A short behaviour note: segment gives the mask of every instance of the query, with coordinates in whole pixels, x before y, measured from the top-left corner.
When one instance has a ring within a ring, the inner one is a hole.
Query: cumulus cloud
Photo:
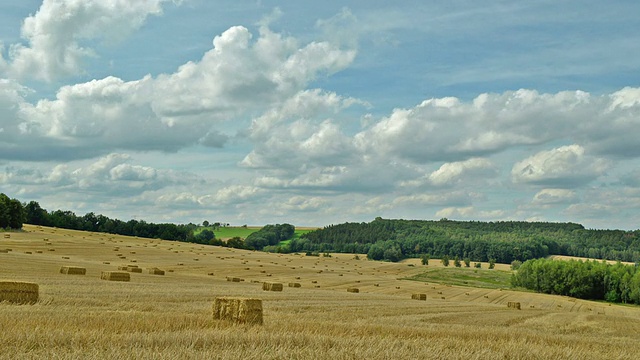
[[[481,94],[471,102],[466,103],[452,97],[426,100],[414,108],[408,109],[397,109],[388,117],[384,118],[368,129],[356,135],[356,141],[364,151],[385,153],[419,163],[434,161],[457,161],[484,154],[492,154],[502,151],[511,146],[539,144],[567,135],[567,130],[585,113],[589,98],[588,94],[581,92],[563,92],[556,94],[542,94],[529,90],[521,90],[500,94]],[[554,119],[552,126],[540,119]]]
[[[505,217],[505,211],[501,210],[479,210],[471,206],[466,207],[448,207],[440,210],[436,212],[436,217],[442,218],[461,219],[484,219],[493,220],[500,219]]]
[[[490,176],[495,176],[496,171],[492,162],[487,159],[479,158],[474,158],[460,162],[445,163],[437,170],[431,173],[428,178],[431,184],[438,186],[447,185],[454,185],[455,182],[460,182],[463,177]]]
[[[453,205],[466,205],[471,204],[473,200],[481,198],[481,194],[461,191],[452,191],[454,192],[442,193],[427,193],[410,195],[406,195],[395,197],[392,203],[393,206],[416,205],[430,205],[434,206]]]
[[[116,197],[124,197],[142,193],[147,191],[160,189],[171,185],[175,186],[193,180],[192,176],[185,174],[178,176],[173,171],[165,170],[158,170],[151,167],[131,164],[131,157],[125,154],[113,153],[89,163],[81,164],[63,164],[55,165],[51,169],[45,170],[34,167],[18,167],[14,166],[5,168],[4,173],[0,173],[0,182],[10,183],[14,186],[18,185],[28,187],[35,192],[42,192],[46,189],[52,192],[66,191],[105,195]]]
[[[139,80],[125,81],[114,76],[60,88],[54,99],[42,99],[34,105],[27,102],[18,84],[4,80],[0,85],[0,106],[6,111],[7,123],[15,128],[14,135],[9,141],[0,144],[0,157],[23,160],[92,157],[118,149],[174,151],[197,144],[213,147],[222,147],[229,137],[218,130],[223,126],[240,131],[243,127],[237,120],[249,114],[258,113],[298,97],[308,83],[323,73],[330,73],[341,70],[353,60],[355,51],[340,50],[327,43],[310,43],[300,47],[295,39],[281,36],[263,28],[259,38],[252,42],[252,35],[245,27],[232,27],[214,39],[212,49],[206,53],[199,62],[190,62],[182,66],[174,74],[163,74],[155,78],[147,76]],[[314,144],[310,142],[309,147],[313,151]]]
[[[578,198],[576,193],[574,190],[566,189],[543,189],[534,195],[532,203],[540,205],[565,204],[575,202]]]
[[[39,10],[24,20],[21,31],[22,37],[28,44],[14,44],[10,46],[8,64],[10,74],[18,78],[31,77],[39,80],[50,81],[62,76],[76,75],[82,71],[85,58],[96,56],[96,52],[90,47],[83,45],[83,41],[96,38],[106,41],[118,41],[143,25],[148,16],[161,14],[163,4],[171,0],[128,1],[124,0],[87,0],[83,1],[67,0],[44,0]]]
[[[322,209],[327,207],[330,202],[321,197],[312,197],[298,196],[294,196],[289,198],[283,206],[286,210],[290,211],[305,212],[314,212]]]
[[[562,187],[586,184],[600,176],[610,167],[610,162],[606,160],[586,155],[583,147],[579,145],[571,145],[557,148],[547,151],[542,151],[514,165],[511,173],[513,181],[517,183],[526,183],[548,185],[556,185]]]

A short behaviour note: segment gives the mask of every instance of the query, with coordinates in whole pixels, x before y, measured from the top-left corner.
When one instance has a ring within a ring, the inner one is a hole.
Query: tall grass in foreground
[[[540,310],[518,311],[487,305],[401,300],[387,295],[357,294],[356,298],[329,291],[301,290],[264,297],[264,326],[236,326],[214,321],[211,314],[212,290],[195,284],[184,286],[175,283],[160,294],[151,284],[139,284],[133,287],[115,286],[102,289],[95,297],[96,288],[87,283],[77,282],[56,290],[52,297],[32,306],[0,305],[0,359],[35,358],[80,359],[116,358],[157,359],[175,358],[338,359],[365,358],[379,359],[398,358],[452,358],[477,359],[481,358],[574,359],[630,359],[640,354],[640,323],[637,318],[581,313],[562,313]],[[224,292],[243,292],[242,285],[229,283]],[[78,293],[77,297],[64,297],[63,293],[73,289]]]

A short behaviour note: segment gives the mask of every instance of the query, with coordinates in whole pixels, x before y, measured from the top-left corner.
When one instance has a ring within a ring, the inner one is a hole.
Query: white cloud
[[[547,151],[542,151],[514,165],[511,173],[514,183],[548,184],[562,187],[586,184],[604,174],[611,164],[606,160],[586,155],[583,147],[579,145],[571,145],[557,148]]]
[[[534,195],[532,203],[538,205],[564,204],[568,203],[572,203],[578,200],[577,194],[574,190],[566,189],[543,189]]]
[[[417,205],[429,205],[433,206],[452,205],[463,205],[470,204],[473,200],[481,198],[481,194],[475,193],[469,193],[462,191],[453,191],[455,192],[441,193],[428,193],[409,195],[395,197],[392,202],[392,206]]]
[[[506,213],[502,210],[479,210],[471,206],[466,207],[448,207],[440,210],[436,212],[436,217],[440,218],[459,219],[485,219],[489,221],[497,220],[505,217]]]
[[[19,85],[5,80],[0,85],[0,106],[7,111],[8,124],[16,128],[10,141],[11,145],[0,143],[0,157],[31,159],[38,158],[65,159],[73,157],[92,157],[118,149],[175,151],[198,143],[210,147],[222,147],[229,138],[220,131],[223,126],[233,131],[243,130],[245,125],[238,120],[251,114],[260,113],[279,104],[285,104],[284,109],[297,99],[305,97],[304,87],[322,73],[331,73],[341,70],[353,60],[355,52],[348,50],[340,50],[327,43],[310,43],[300,48],[295,39],[275,34],[266,29],[261,29],[261,37],[250,43],[251,35],[245,27],[233,27],[214,39],[214,48],[206,53],[199,62],[189,62],[173,73],[131,81],[110,77],[60,88],[54,100],[44,99],[33,105],[26,102],[24,92]],[[325,97],[346,107],[356,100],[340,98],[334,94]],[[323,97],[311,91],[307,97]],[[309,149],[313,151],[313,141]]]
[[[461,162],[445,163],[437,170],[431,173],[428,177],[430,183],[437,186],[447,185],[454,185],[455,182],[460,182],[463,177],[474,177],[491,176],[495,175],[495,169],[493,163],[487,159],[479,158],[473,158]],[[471,179],[475,181],[478,179]]]
[[[12,75],[20,78],[27,77],[48,81],[63,76],[77,75],[83,71],[83,60],[97,55],[92,48],[84,45],[83,41],[94,39],[101,39],[105,41],[118,41],[143,25],[148,15],[158,15],[162,13],[162,5],[170,0],[129,1],[125,0],[44,0],[39,10],[24,20],[21,31],[22,38],[29,44],[11,44],[9,51],[9,71]]]
[[[237,185],[232,185],[218,190],[214,196],[203,198],[198,201],[202,204],[211,202],[210,203],[215,206],[224,205],[231,205],[248,201],[256,198],[256,197],[264,192],[264,190],[253,186]]]
[[[520,90],[501,94],[482,94],[468,104],[452,97],[426,100],[413,109],[397,109],[388,117],[381,120],[369,129],[356,135],[356,140],[362,151],[382,153],[419,163],[434,161],[464,160],[470,157],[500,152],[512,146],[539,144],[567,136],[568,130],[588,112],[589,95],[583,92],[562,92],[555,94],[542,94],[529,90]],[[552,118],[553,122],[541,122],[540,118]]]
[[[287,202],[283,205],[285,209],[289,211],[306,212],[313,212],[321,210],[325,208],[329,205],[328,201],[320,197],[293,196],[287,200]]]
[[[87,196],[127,197],[144,193],[146,191],[161,189],[166,187],[179,185],[194,180],[192,175],[186,174],[178,175],[170,170],[158,170],[151,167],[131,164],[131,156],[124,154],[113,153],[89,163],[82,163],[58,164],[49,169],[43,169],[36,167],[6,167],[4,173],[0,173],[0,182],[10,183],[14,186],[19,184],[30,192],[36,193],[59,192],[63,191],[71,193],[80,192]]]

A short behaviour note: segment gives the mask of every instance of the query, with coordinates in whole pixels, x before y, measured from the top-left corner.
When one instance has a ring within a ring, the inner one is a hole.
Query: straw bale
[[[227,321],[237,324],[262,325],[263,323],[263,317],[262,300],[253,298],[215,297],[213,305],[213,319]]]
[[[263,285],[263,290],[266,291],[282,291],[283,289],[283,284],[281,283],[264,282]]]
[[[4,301],[17,304],[33,304],[37,302],[39,298],[39,286],[35,283],[11,281],[0,281],[0,302],[4,302]]]
[[[86,273],[86,268],[82,267],[72,266],[63,266],[59,269],[61,274],[74,275],[85,275]]]
[[[359,289],[357,288],[347,288],[347,292],[354,293],[359,293]]]
[[[66,256],[62,256],[62,259],[70,259],[70,257]]]
[[[297,288],[301,287],[301,284],[299,283],[289,283],[288,286],[291,287]]]
[[[149,274],[158,275],[165,275],[165,271],[158,268],[149,268],[148,271]]]
[[[227,281],[234,282],[241,282],[242,279],[237,277],[228,277],[230,276],[226,277]]]
[[[130,281],[130,275],[128,272],[114,271],[103,271],[101,274],[101,279],[111,281],[123,281],[127,282]]]
[[[510,308],[516,309],[519,310],[521,309],[521,305],[520,302],[508,302],[507,306]]]
[[[4,234],[4,238],[10,238],[11,237],[10,234]]]
[[[0,253],[7,253],[10,252],[6,249],[0,249]]]
[[[126,271],[130,272],[141,273],[142,273],[142,268],[140,268],[136,265],[129,265],[126,267]]]
[[[416,293],[412,294],[412,299],[417,300],[425,300],[427,299],[427,295],[423,293]]]

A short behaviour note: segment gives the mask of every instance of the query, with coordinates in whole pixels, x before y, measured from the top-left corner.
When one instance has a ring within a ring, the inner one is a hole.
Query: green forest
[[[491,260],[501,263],[510,263],[515,260],[524,261],[554,255],[564,255],[634,262],[640,261],[640,230],[631,231],[613,230],[586,230],[582,225],[573,223],[527,222],[511,221],[497,222],[455,221],[444,219],[436,221],[420,220],[400,220],[376,218],[373,222],[365,223],[348,223],[333,225],[304,234],[298,239],[292,240],[283,251],[292,252],[329,252],[366,253],[370,259],[396,261],[410,257],[419,257],[426,253],[432,257],[468,258],[472,260],[485,262]]]
[[[556,261],[548,259],[536,259],[527,261],[521,265],[517,272],[512,276],[512,285],[544,293],[569,296],[585,299],[604,300],[611,302],[616,302],[640,304],[640,270],[638,266],[630,266],[619,263],[611,265],[604,262],[590,261]]]

